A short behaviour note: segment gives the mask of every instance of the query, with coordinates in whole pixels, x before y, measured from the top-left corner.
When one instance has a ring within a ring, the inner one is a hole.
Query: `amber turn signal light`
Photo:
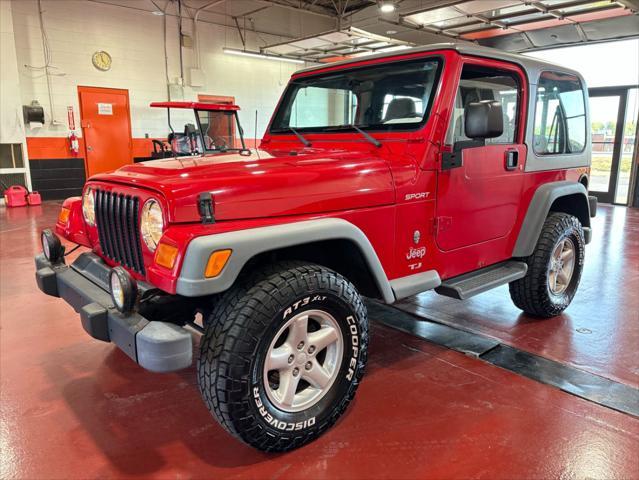
[[[210,278],[218,276],[221,273],[231,255],[232,251],[233,250],[227,249],[225,250],[220,250],[213,252],[210,256],[206,266],[205,273],[205,277]]]
[[[62,207],[60,211],[58,218],[58,222],[62,224],[66,224],[68,221],[70,214],[70,209],[69,209]]]
[[[155,263],[168,269],[172,269],[175,264],[178,252],[178,248],[161,242],[156,250],[155,257]]]

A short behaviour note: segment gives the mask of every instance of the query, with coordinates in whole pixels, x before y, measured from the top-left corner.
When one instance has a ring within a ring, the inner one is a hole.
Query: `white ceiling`
[[[279,43],[288,42],[287,46],[273,46],[272,53],[300,56],[343,45],[344,39],[328,37],[334,31],[338,36],[351,27],[365,31],[371,35],[387,37],[398,43],[423,44],[445,41],[470,39],[481,44],[513,51],[531,50],[578,43],[595,42],[639,36],[639,0],[393,0],[398,7],[395,13],[381,15],[376,0],[180,0],[90,0],[148,12],[163,10],[170,14],[176,16],[180,5],[183,19],[192,20],[199,8],[198,18],[202,21],[280,37]],[[259,47],[274,45],[271,40],[263,42]],[[584,13],[589,14],[592,20],[584,21]]]

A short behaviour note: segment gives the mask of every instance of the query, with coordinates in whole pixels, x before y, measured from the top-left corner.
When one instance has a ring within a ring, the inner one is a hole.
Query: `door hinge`
[[[442,232],[446,230],[451,227],[452,221],[452,217],[442,216],[438,217],[434,217],[434,228],[435,234]]]

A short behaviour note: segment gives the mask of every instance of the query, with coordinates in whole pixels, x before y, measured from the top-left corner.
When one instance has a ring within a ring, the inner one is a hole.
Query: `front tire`
[[[561,314],[570,304],[578,288],[583,268],[585,245],[583,229],[579,220],[575,217],[565,213],[554,212],[550,214],[547,218],[542,229],[537,245],[532,255],[526,259],[528,270],[526,276],[509,284],[511,298],[516,306],[532,316],[547,318]]]
[[[248,275],[230,290],[223,294],[212,313],[201,341],[201,351],[198,363],[198,381],[203,398],[212,414],[225,429],[244,442],[263,451],[288,451],[314,440],[337,421],[352,399],[364,372],[368,341],[368,326],[366,310],[355,287],[339,274],[317,265],[288,262],[266,267],[261,272]]]

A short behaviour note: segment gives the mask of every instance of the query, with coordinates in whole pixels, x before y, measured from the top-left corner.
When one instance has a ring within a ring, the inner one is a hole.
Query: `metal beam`
[[[456,34],[449,34],[440,29],[426,25],[421,26],[413,24],[401,18],[397,21],[388,20],[380,18],[380,22],[386,23],[397,26],[402,26],[413,30],[420,31],[424,31],[435,35],[439,35],[457,40],[460,36]]]
[[[575,23],[574,25],[580,38],[583,42],[587,42],[590,40],[587,35],[580,23],[576,22]]]
[[[559,11],[555,8],[550,8],[539,2],[534,1],[529,3],[532,7],[542,13],[547,14],[559,19],[563,19],[564,15]]]
[[[238,17],[233,17],[234,22],[236,26],[244,49],[246,49],[246,42],[240,26],[238,21]]]
[[[277,7],[297,12],[331,19],[331,20],[335,20],[339,17],[327,13],[323,13],[301,7],[297,7],[292,5],[282,4],[276,1],[270,0],[255,0],[258,2],[263,4],[267,4],[273,7]]]
[[[465,3],[469,0],[448,0],[441,3],[435,6],[428,7],[415,9],[404,12],[399,13],[399,17],[401,18],[422,13],[424,13],[442,8],[454,6],[460,4]],[[460,16],[465,15],[460,12]]]
[[[635,0],[636,1],[630,0],[615,0],[615,2],[623,7],[628,9],[633,13],[637,13],[639,10],[639,2]]]
[[[292,43],[297,41],[301,41],[332,33],[338,32],[340,30],[332,29],[333,30],[326,31],[292,39],[271,44],[261,47],[261,51],[262,50]]]
[[[555,18],[549,14],[543,14],[539,17],[534,19],[530,19],[513,22],[507,24],[508,29],[513,30],[513,33],[520,32],[522,31],[517,29],[518,26],[545,21]],[[564,19],[574,24],[578,23],[568,17],[576,16],[588,13],[593,13],[608,10],[619,8],[615,3],[610,3],[612,4],[605,5],[595,8],[581,10],[569,13],[571,14]],[[492,27],[487,25],[476,29],[467,31],[459,35],[464,35],[489,30],[500,27]],[[456,27],[451,27],[451,29],[458,28]]]

